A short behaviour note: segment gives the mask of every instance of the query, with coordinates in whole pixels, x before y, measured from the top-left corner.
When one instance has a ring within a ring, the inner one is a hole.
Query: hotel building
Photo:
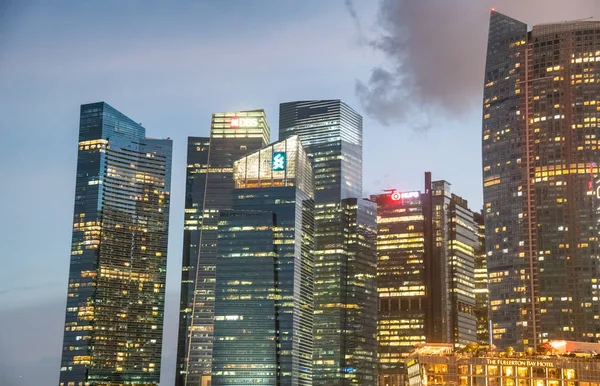
[[[597,353],[600,349],[600,344],[563,341],[549,341],[540,350],[527,353],[508,351],[501,352],[478,349],[474,352],[454,351],[450,345],[426,345],[415,350],[407,360],[407,386],[437,385],[445,386],[600,386],[600,359]],[[389,382],[388,386],[398,385]]]

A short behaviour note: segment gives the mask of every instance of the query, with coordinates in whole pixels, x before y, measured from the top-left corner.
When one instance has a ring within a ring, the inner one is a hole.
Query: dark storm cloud
[[[374,68],[366,82],[356,81],[356,92],[367,113],[385,125],[401,122],[419,130],[428,127],[430,118],[437,114],[459,119],[471,108],[475,107],[480,101],[484,71],[486,42],[490,8],[494,6],[502,12],[530,24],[598,15],[599,0],[575,0],[567,2],[560,0],[456,0],[452,1],[432,0],[381,0],[379,4],[376,37],[369,39],[369,46],[383,55],[383,63]]]

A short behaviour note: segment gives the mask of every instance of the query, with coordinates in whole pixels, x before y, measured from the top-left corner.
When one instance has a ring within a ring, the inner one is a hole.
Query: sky
[[[450,181],[453,192],[466,198],[474,211],[482,206],[480,129],[487,26],[491,8],[530,24],[600,17],[600,0],[372,0],[368,1],[332,0],[248,0],[165,2],[131,0],[124,2],[109,0],[101,2],[0,0],[0,263],[0,386],[56,385],[58,381],[68,273],[76,165],[79,105],[103,100],[145,126],[149,137],[174,139],[174,150],[162,378],[161,385],[171,385],[174,374],[182,242],[186,136],[208,136],[212,112],[264,108],[276,141],[279,102],[310,99],[342,99],[364,116],[364,196],[392,188],[405,191],[422,189],[424,171],[431,171],[434,178]]]

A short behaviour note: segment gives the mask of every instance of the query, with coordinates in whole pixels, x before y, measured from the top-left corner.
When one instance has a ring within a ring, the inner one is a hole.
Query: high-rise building
[[[180,314],[177,350],[177,365],[176,384],[180,386],[184,385],[186,372],[188,347],[190,336],[190,327],[196,284],[196,265],[198,261],[203,213],[204,198],[209,165],[208,160],[210,145],[210,137],[188,137],[186,180],[184,225],[181,287],[180,300]]]
[[[475,313],[477,320],[477,342],[482,345],[490,345],[489,314],[489,299],[487,262],[485,250],[485,233],[484,218],[482,213],[475,213],[475,222],[478,227],[478,239],[479,241],[475,256],[475,264],[474,268],[475,282],[475,294],[476,302]]]
[[[370,197],[378,204],[378,227],[377,240],[378,262],[378,322],[379,364],[378,385],[400,385],[405,370],[404,359],[418,345],[426,343],[449,343],[458,348],[477,341],[477,331],[475,285],[475,260],[480,243],[478,226],[466,200],[450,192],[450,184],[445,181],[431,181],[431,173],[425,173],[425,191],[398,192],[394,190]]]
[[[315,251],[315,283],[314,287],[315,307],[314,330],[314,385],[334,385],[371,384],[375,382],[377,371],[377,345],[376,340],[377,318],[377,289],[376,285],[377,265],[376,240],[376,205],[368,200],[349,198],[336,203],[324,205],[324,209],[316,214],[315,219],[318,229],[317,236],[322,246]]]
[[[477,310],[475,268],[476,261],[481,251],[480,246],[479,227],[475,219],[475,213],[469,209],[467,200],[452,193],[447,208],[448,239],[447,243],[448,257],[445,264],[448,268],[447,276],[448,288],[443,288],[443,292],[449,293],[449,336],[446,342],[453,343],[456,348],[464,347],[468,344],[477,341]],[[444,207],[442,207],[438,218],[445,220]],[[445,248],[441,242],[436,248]]]
[[[368,246],[372,239],[370,235],[374,228],[374,210],[369,202],[359,199],[362,195],[362,117],[340,100],[315,100],[284,103],[280,105],[279,138],[284,139],[294,135],[299,136],[312,163],[315,179],[315,283],[314,352],[313,385],[344,385],[353,382],[369,384],[375,376],[375,339],[376,321],[368,311],[376,307],[376,298],[369,292],[375,285],[371,262],[375,260],[374,248]],[[363,239],[361,248],[352,245],[355,236]],[[361,235],[348,233],[348,227],[355,229]],[[358,254],[364,254],[362,259],[353,259]],[[361,336],[365,341],[355,338]]]
[[[423,202],[421,200],[421,192],[398,192],[394,191],[370,197],[378,204],[378,227],[377,240],[378,262],[378,334],[379,384],[399,385],[401,375],[404,371],[403,359],[415,347],[426,342],[425,321],[426,296],[424,270],[425,238]]]
[[[363,140],[362,117],[347,105],[339,100],[315,100],[311,101],[288,102],[280,104],[279,131],[279,138],[284,139],[294,135],[299,136],[312,162],[315,179],[315,203],[320,204],[335,203],[345,198],[357,198],[362,197],[362,154]]]
[[[529,30],[526,24],[492,10],[490,21],[484,91],[482,135],[486,244],[493,343],[498,346],[536,346],[549,339],[596,340],[600,339],[599,300],[594,293],[600,269],[597,253],[598,236],[594,230],[592,179],[598,173],[600,128],[598,121],[600,101],[600,84],[596,79],[600,70],[600,21],[578,21],[539,25]]]
[[[263,110],[216,113],[212,115],[210,138],[192,137],[188,138],[188,151],[182,272],[178,350],[176,381],[176,386],[191,385],[210,386],[212,362],[213,324],[217,227],[220,210],[231,209],[234,185],[233,174],[233,162],[249,153],[265,146],[270,141],[270,130]]]
[[[164,309],[169,215],[172,142],[168,139],[161,140],[146,138],[143,127],[104,102],[81,105],[80,113],[79,142],[69,281],[60,378],[60,386],[144,384],[158,386],[160,375]]]
[[[235,186],[232,211],[221,211],[218,228],[212,386],[251,384],[260,385],[312,385],[313,255],[314,211],[312,166],[297,136],[293,136],[245,156],[234,163],[234,176]]]

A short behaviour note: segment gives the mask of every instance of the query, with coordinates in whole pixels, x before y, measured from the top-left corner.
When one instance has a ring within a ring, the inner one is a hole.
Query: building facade
[[[249,384],[274,385],[312,385],[313,259],[314,207],[312,166],[297,136],[292,136],[246,156],[234,163],[234,198],[231,211],[221,211],[218,228],[212,386]]]
[[[376,235],[376,205],[366,199],[343,199],[338,203],[326,205],[325,210],[315,214],[315,221],[319,226],[316,235],[322,244],[320,249],[315,251],[315,282],[314,289],[315,307],[314,330],[314,385],[332,385],[373,384],[376,378],[377,368],[377,345],[376,340],[377,318],[377,297],[376,278],[377,272]]]
[[[370,331],[375,330],[375,321],[367,311],[376,305],[355,303],[361,298],[376,302],[368,291],[372,284],[370,271],[365,272],[359,281],[360,273],[354,273],[356,269],[373,269],[370,262],[360,268],[352,256],[357,253],[364,253],[366,261],[371,261],[368,255],[369,248],[356,252],[350,243],[354,236],[349,234],[346,227],[351,226],[365,234],[360,236],[368,243],[370,229],[374,229],[374,220],[369,218],[371,211],[368,201],[356,200],[362,196],[362,117],[340,100],[315,100],[284,103],[280,104],[279,136],[281,140],[293,135],[299,136],[311,161],[315,178],[315,269],[314,370],[313,385],[343,385],[360,380],[364,382],[374,376],[372,361],[375,352],[369,351],[375,342],[375,336]],[[368,340],[362,343],[351,337],[362,335]],[[349,307],[361,307],[356,310]],[[345,365],[353,361],[353,365]]]
[[[188,142],[188,156],[186,178],[185,218],[179,329],[176,382],[176,386],[191,385],[209,386],[211,380],[214,304],[215,268],[219,211],[231,209],[235,184],[233,178],[233,165],[234,161],[267,145],[270,140],[270,129],[263,110],[214,113],[212,117],[210,137],[189,137]]]
[[[454,351],[450,345],[426,345],[415,350],[407,360],[407,386],[435,385],[478,386],[592,386],[600,386],[600,359],[595,353],[600,347],[582,347],[580,342],[550,341],[547,352],[498,352],[483,350],[473,353]],[[566,348],[576,351],[566,352]],[[388,386],[395,386],[391,382]]]
[[[424,274],[425,248],[424,210],[420,192],[398,192],[394,191],[370,197],[378,204],[378,222],[377,245],[378,263],[377,267],[378,314],[378,339],[379,379],[400,376],[404,371],[404,359],[415,346],[426,342],[425,321],[427,299]]]
[[[146,138],[144,128],[105,102],[81,105],[76,185],[68,292],[60,376],[60,386],[141,384],[146,385],[158,385],[160,377],[169,215],[172,141]]]
[[[488,277],[487,262],[485,250],[485,231],[484,218],[482,213],[475,213],[475,222],[478,227],[478,238],[479,242],[475,257],[475,264],[474,268],[475,280],[475,290],[476,304],[475,313],[477,320],[477,342],[480,344],[491,344],[490,333],[489,302]]]
[[[425,191],[398,192],[394,190],[370,197],[378,204],[378,231],[377,240],[378,262],[378,328],[379,384],[400,383],[406,369],[404,359],[419,345],[432,342],[449,343],[459,348],[477,340],[477,305],[475,291],[475,259],[481,249],[480,230],[473,212],[469,209],[467,201],[451,193],[449,183],[445,181],[431,181],[431,173],[425,173]]]
[[[468,344],[478,340],[477,329],[477,313],[478,309],[476,288],[477,284],[475,267],[476,261],[481,251],[479,235],[479,225],[474,217],[478,214],[469,209],[467,200],[459,196],[451,194],[448,206],[448,259],[446,263],[448,268],[449,302],[450,311],[449,324],[450,335],[448,341],[453,343],[457,348],[464,347]]]
[[[345,198],[362,198],[362,157],[363,139],[362,116],[353,110],[347,105],[339,100],[316,100],[282,103],[280,107],[279,128],[279,138],[284,139],[295,134],[299,136],[311,160],[315,177],[315,201],[317,205],[322,204],[335,203]]]
[[[499,346],[535,346],[550,339],[598,340],[600,336],[599,304],[592,283],[598,276],[600,267],[597,260],[597,235],[594,230],[592,182],[598,171],[600,156],[597,145],[600,129],[597,123],[600,86],[595,79],[600,66],[600,21],[577,21],[535,26],[529,31],[526,24],[492,10],[490,21],[485,77],[482,140],[487,263],[490,277],[490,302],[493,343]]]
[[[202,225],[204,198],[209,165],[208,161],[210,146],[210,137],[188,137],[187,150],[186,180],[183,246],[179,325],[177,349],[177,368],[176,381],[177,385],[184,385],[187,363],[188,346],[190,337],[190,325],[195,293],[197,272],[196,268],[198,260]]]

